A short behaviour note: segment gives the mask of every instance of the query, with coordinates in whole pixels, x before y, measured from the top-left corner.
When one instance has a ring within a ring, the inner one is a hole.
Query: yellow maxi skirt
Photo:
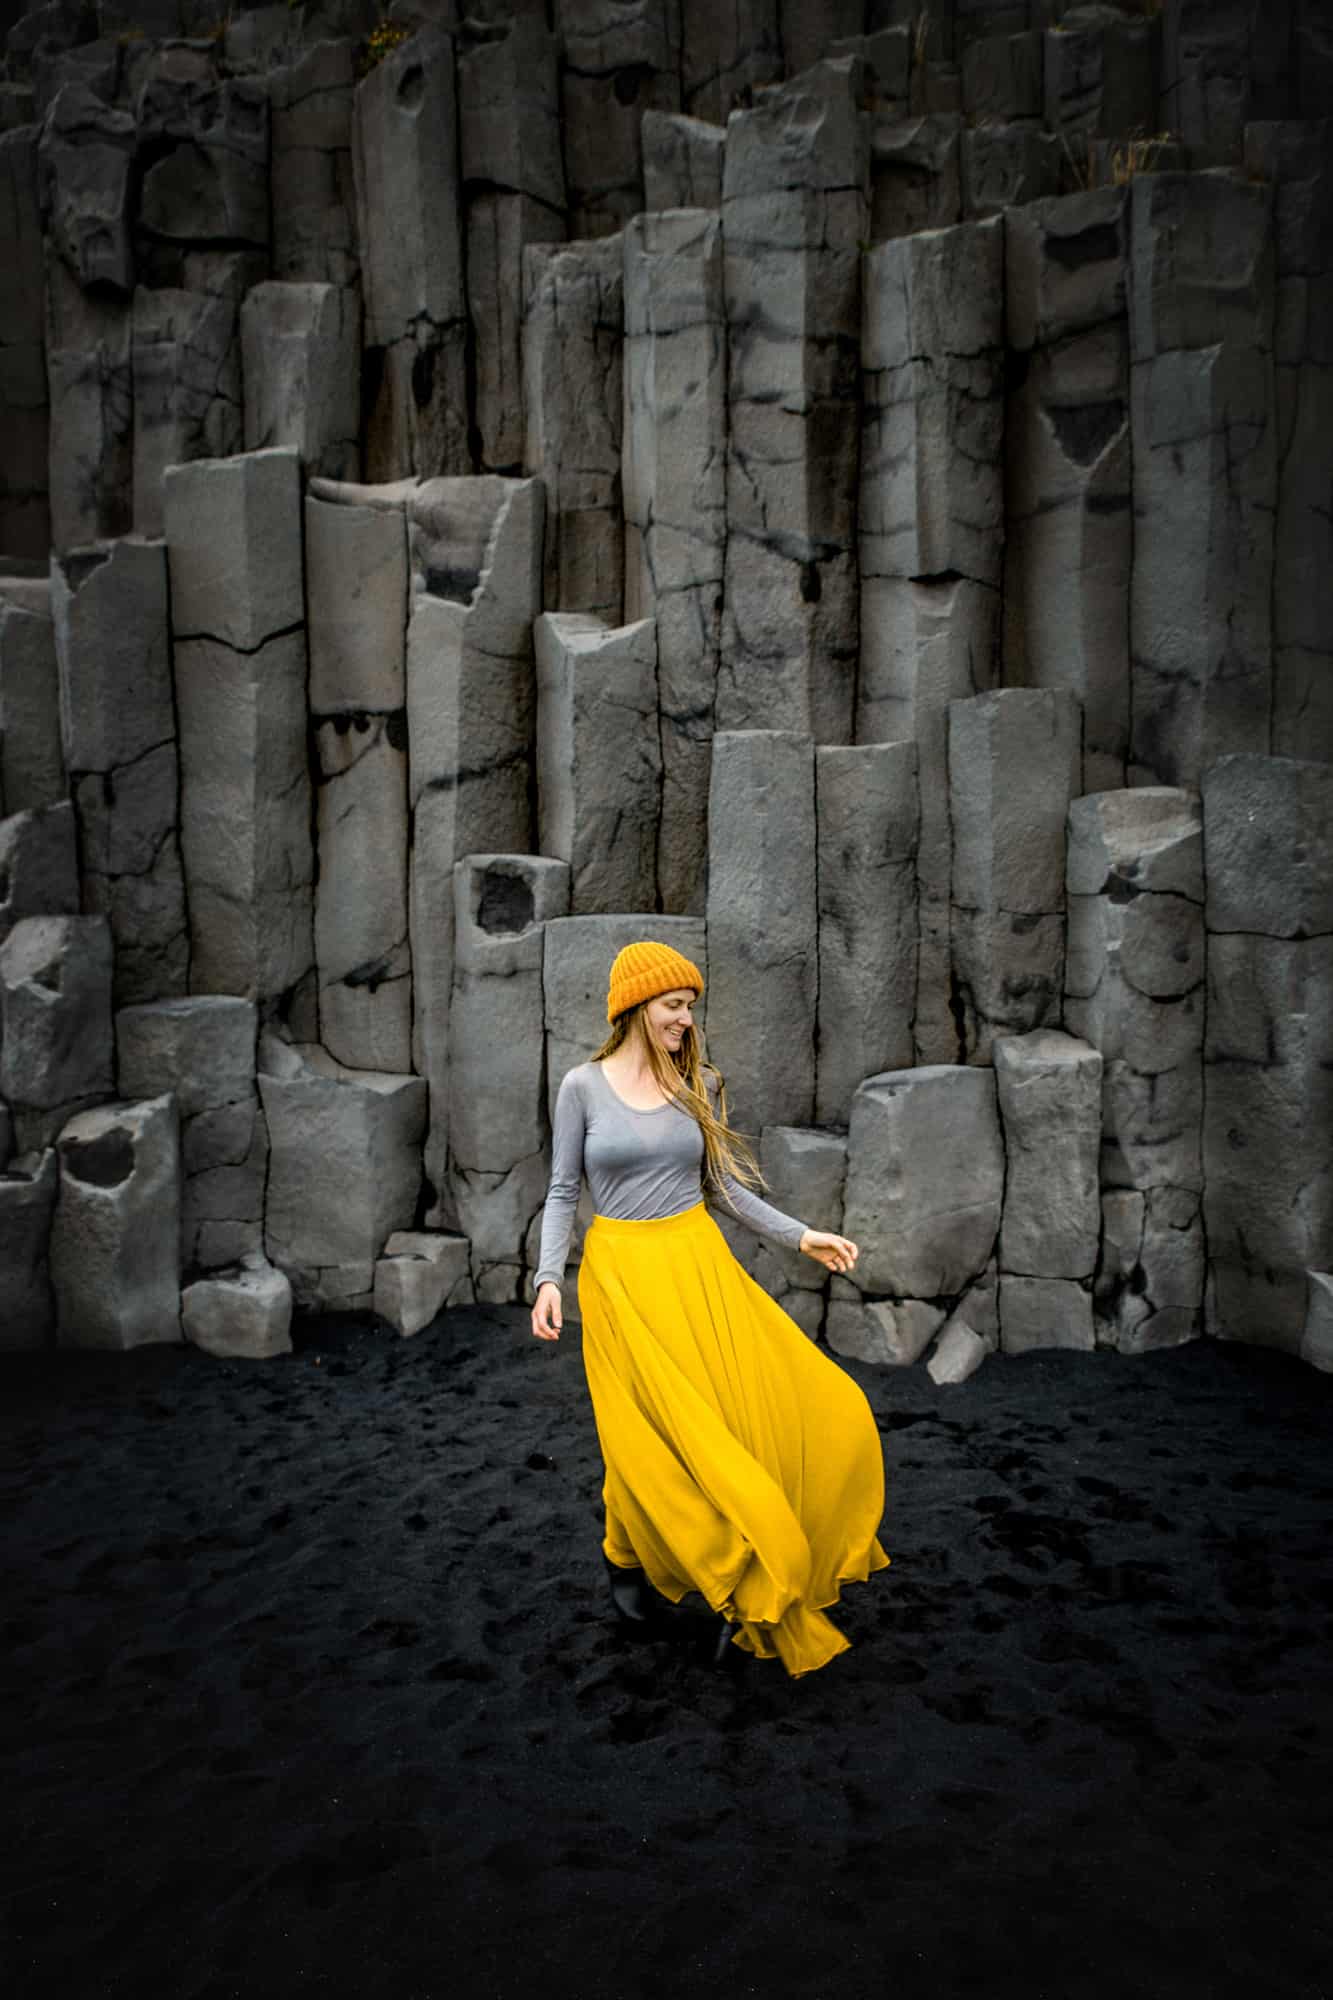
[[[578,1281],[585,1369],[605,1467],[606,1556],[621,1567],[641,1566],[653,1588],[675,1603],[693,1589],[736,1625],[733,1643],[759,1657],[777,1657],[793,1677],[820,1668],[850,1645],[824,1613],[849,1581],[861,1581],[890,1562],[877,1538],[884,1504],[884,1461],[874,1416],[860,1387],[820,1350],[738,1263],[703,1201],[678,1215],[644,1222],[595,1217],[586,1234]]]

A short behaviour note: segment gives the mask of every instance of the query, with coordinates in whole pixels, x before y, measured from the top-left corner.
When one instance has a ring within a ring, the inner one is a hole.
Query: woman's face
[[[680,1049],[685,1034],[692,1025],[692,1012],[695,996],[692,989],[683,987],[654,998],[647,1003],[644,1012],[645,1027],[650,1038],[668,1054],[673,1055]]]

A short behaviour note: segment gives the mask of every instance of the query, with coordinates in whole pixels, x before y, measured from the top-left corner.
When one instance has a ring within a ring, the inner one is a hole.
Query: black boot
[[[727,1667],[734,1663],[736,1658],[736,1650],[732,1642],[735,1628],[725,1616],[720,1616],[711,1658],[711,1665],[720,1668]]]
[[[619,1620],[642,1631],[654,1623],[654,1594],[641,1567],[625,1568],[604,1557],[612,1604]]]

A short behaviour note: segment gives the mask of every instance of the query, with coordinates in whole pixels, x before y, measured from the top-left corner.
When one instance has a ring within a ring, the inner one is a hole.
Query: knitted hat
[[[618,1015],[642,1002],[677,988],[693,988],[697,996],[702,993],[704,982],[698,967],[666,943],[645,940],[630,943],[617,954],[610,972],[607,1009],[607,1021],[614,1021]]]

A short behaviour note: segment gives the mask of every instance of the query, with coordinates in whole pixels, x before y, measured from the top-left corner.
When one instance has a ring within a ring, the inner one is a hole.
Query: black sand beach
[[[1204,1343],[1141,1359],[1059,1352],[991,1361],[965,1386],[937,1390],[924,1372],[850,1367],[876,1407],[887,1453],[889,1571],[851,1591],[837,1614],[854,1648],[822,1673],[791,1683],[774,1662],[705,1663],[706,1626],[683,1606],[662,1639],[630,1644],[607,1617],[598,1549],[600,1467],[574,1327],[556,1349],[532,1341],[518,1308],[457,1311],[406,1343],[367,1321],[307,1323],[289,1359],[240,1365],[181,1348],[6,1359],[0,1373],[8,1579],[3,1603],[6,1814],[4,1988],[9,1995],[189,2000],[312,1993],[403,2000],[676,2000],[697,1995],[916,1996],[1323,2000],[1333,1993],[1333,1382],[1281,1355]]]

